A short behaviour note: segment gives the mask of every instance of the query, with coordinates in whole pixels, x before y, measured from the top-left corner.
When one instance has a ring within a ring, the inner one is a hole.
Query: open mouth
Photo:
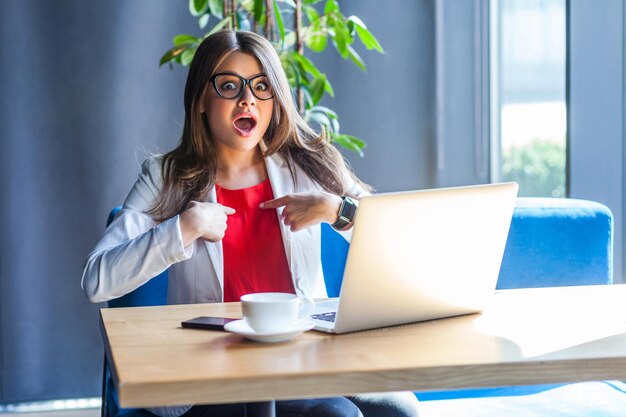
[[[257,124],[256,118],[250,114],[243,114],[238,116],[233,123],[236,130],[243,136],[247,136],[251,135],[255,128]]]

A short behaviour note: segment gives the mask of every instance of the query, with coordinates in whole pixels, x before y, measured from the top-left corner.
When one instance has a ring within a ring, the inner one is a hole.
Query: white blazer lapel
[[[209,258],[213,267],[221,289],[222,295],[224,288],[224,277],[223,254],[223,250],[222,241],[215,242],[211,242],[204,240],[205,244],[209,254]],[[213,203],[217,203],[217,199],[216,195],[215,186],[210,190],[207,202]]]
[[[275,154],[265,158],[266,167],[275,199],[294,192],[294,186],[292,178],[286,163],[280,155]],[[292,257],[292,244],[293,234],[288,226],[281,221],[280,215],[283,209],[278,207],[277,213],[286,256],[292,276],[296,276],[295,266]]]

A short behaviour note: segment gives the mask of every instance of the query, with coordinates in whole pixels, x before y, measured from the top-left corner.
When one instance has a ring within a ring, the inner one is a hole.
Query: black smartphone
[[[182,327],[185,328],[205,329],[214,330],[224,330],[224,325],[229,322],[234,321],[239,319],[216,317],[208,317],[204,316],[202,317],[198,317],[188,320],[181,322]]]

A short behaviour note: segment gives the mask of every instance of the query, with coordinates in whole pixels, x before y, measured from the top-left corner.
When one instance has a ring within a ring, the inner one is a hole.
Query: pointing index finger
[[[259,207],[266,209],[277,208],[282,207],[286,205],[288,201],[288,196],[284,196],[279,198],[262,202]]]

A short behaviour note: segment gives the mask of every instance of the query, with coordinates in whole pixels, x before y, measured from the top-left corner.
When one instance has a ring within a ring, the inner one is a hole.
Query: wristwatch
[[[338,213],[338,219],[331,225],[336,229],[341,230],[350,224],[353,223],[358,205],[354,200],[347,196],[343,196],[341,204]]]

